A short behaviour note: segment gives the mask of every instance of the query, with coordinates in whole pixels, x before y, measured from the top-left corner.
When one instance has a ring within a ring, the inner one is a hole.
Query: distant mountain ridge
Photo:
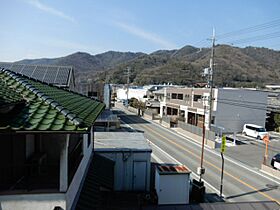
[[[73,65],[78,78],[91,78],[95,80],[101,80],[113,83],[126,83],[125,70],[128,66],[131,68],[131,74],[130,81],[135,84],[142,84],[168,83],[190,85],[199,82],[203,82],[206,80],[201,75],[203,69],[209,66],[211,49],[207,48],[198,48],[191,46],[186,46],[177,50],[159,50],[149,54],[141,53],[109,51],[101,54],[91,55],[87,53],[79,52],[63,57],[50,59],[46,58],[38,59],[28,59],[19,61],[16,63],[33,64],[64,65]],[[227,45],[219,45],[215,47],[215,62],[214,83],[218,86],[242,86],[253,87],[260,86],[267,83],[279,83],[280,79],[280,52],[271,49],[250,47],[242,48],[234,47]]]
[[[109,51],[104,53],[95,55],[91,55],[88,53],[83,52],[79,52],[63,57],[48,59],[50,58],[34,59],[27,59],[16,62],[16,63],[25,64],[29,64],[54,65],[67,65],[74,66],[75,69],[79,72],[87,72],[89,71],[96,72],[105,70],[121,63],[129,61],[143,54],[144,53],[140,53],[122,52]]]

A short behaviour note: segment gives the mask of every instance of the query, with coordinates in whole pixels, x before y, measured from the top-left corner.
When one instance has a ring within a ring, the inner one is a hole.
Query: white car
[[[245,135],[253,137],[259,139],[263,139],[264,137],[264,136],[268,135],[268,133],[264,127],[253,124],[245,124],[243,128],[243,132],[241,132]]]

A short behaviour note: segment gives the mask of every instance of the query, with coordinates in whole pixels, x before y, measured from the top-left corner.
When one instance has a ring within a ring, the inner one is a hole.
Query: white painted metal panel
[[[158,204],[160,205],[175,204],[188,204],[189,202],[189,191],[190,187],[189,180],[189,174],[164,175],[160,175],[157,170],[156,172],[156,176],[155,185],[158,197]]]

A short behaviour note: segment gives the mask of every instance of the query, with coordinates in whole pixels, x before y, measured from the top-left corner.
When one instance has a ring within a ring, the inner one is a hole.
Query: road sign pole
[[[266,165],[267,163],[268,154],[268,150],[269,136],[267,135],[265,136],[264,136],[263,140],[266,146],[265,149],[264,159],[263,164]]]
[[[223,152],[221,152],[222,162],[222,166],[221,177],[220,192],[220,197],[222,197],[223,185],[223,180],[224,166],[224,161]]]
[[[222,164],[221,177],[220,192],[220,197],[222,197],[223,184],[223,180],[224,166],[224,159],[223,154],[226,150],[226,136],[224,135],[222,136],[221,149]]]

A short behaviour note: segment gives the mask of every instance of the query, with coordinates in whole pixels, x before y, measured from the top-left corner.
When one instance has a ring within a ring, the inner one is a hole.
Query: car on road
[[[280,170],[280,153],[276,154],[272,159],[271,162],[271,166],[275,169],[276,169]]]
[[[264,136],[268,135],[268,133],[264,127],[258,125],[252,124],[245,124],[243,127],[243,132],[242,132],[244,135],[253,137],[259,139],[263,139],[264,137]]]

